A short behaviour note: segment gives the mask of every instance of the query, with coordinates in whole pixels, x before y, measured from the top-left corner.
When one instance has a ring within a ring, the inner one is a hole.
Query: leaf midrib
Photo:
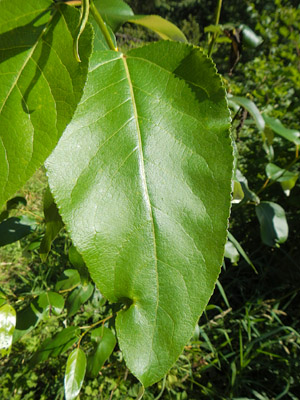
[[[159,298],[159,286],[158,273],[157,260],[158,262],[157,253],[157,249],[155,228],[151,202],[148,190],[146,175],[144,165],[144,158],[142,142],[140,126],[139,123],[137,107],[135,99],[134,91],[129,70],[125,54],[121,56],[124,65],[125,71],[129,86],[132,103],[137,132],[138,138],[138,149],[140,161],[140,170],[142,182],[144,189],[144,199],[149,212],[151,223],[152,232],[155,263],[156,278],[157,284],[157,292],[155,314],[155,321],[153,329],[152,344],[154,337],[154,332],[156,328],[157,317]]]

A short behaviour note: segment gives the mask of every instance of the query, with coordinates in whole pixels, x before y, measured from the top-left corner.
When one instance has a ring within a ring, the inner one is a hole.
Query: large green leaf
[[[90,26],[86,29],[80,40],[79,46],[82,62],[78,63],[73,56],[72,43],[78,20],[79,15],[78,11],[65,5],[58,6],[49,0],[28,0],[24,2],[17,0],[1,0],[0,5],[0,207],[16,190],[20,188],[33,173],[45,160],[55,146],[61,134],[70,120],[81,96],[87,73],[88,59],[91,49],[92,34]]]
[[[94,280],[103,295],[113,302],[123,303],[125,307],[118,314],[116,321],[118,339],[128,367],[146,387],[161,379],[178,357],[188,339],[192,336],[198,319],[213,291],[223,257],[230,203],[232,151],[229,133],[229,119],[224,90],[212,62],[196,48],[181,43],[164,41],[130,51],[126,56],[115,51],[97,52],[93,57],[84,96],[73,119],[47,162],[49,183],[65,223]]]
[[[15,328],[16,322],[16,313],[13,307],[8,304],[4,304],[0,309],[0,356],[3,357],[9,354],[11,348],[13,337],[13,333]]]

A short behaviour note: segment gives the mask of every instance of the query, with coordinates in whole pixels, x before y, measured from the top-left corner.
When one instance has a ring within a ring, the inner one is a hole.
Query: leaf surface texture
[[[97,52],[93,56],[85,92],[73,119],[47,162],[50,187],[67,227],[93,278],[103,295],[113,302],[124,304],[116,319],[117,334],[127,365],[144,385],[148,386],[161,379],[175,361],[193,332],[198,319],[212,293],[222,262],[230,203],[232,152],[229,134],[229,118],[224,90],[212,64],[198,49],[181,43],[159,42],[130,52],[126,55],[112,51]]]
[[[54,5],[50,0],[30,0],[23,2],[16,0],[1,0],[0,5],[0,206],[20,188],[42,164],[54,148],[65,127],[69,123],[82,94],[82,90],[86,79],[92,36],[91,28],[86,29],[80,41],[79,50],[82,57],[82,63],[77,63],[73,55],[72,44],[79,16],[78,11],[70,7]]]

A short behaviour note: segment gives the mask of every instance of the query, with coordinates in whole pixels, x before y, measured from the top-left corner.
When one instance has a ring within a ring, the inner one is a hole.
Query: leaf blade
[[[66,400],[74,400],[78,395],[81,389],[82,384],[84,379],[86,367],[86,357],[84,352],[79,348],[75,348],[70,354],[67,361],[65,377],[64,382],[65,392],[65,396]]]
[[[210,296],[222,262],[230,202],[232,154],[229,132],[229,115],[226,107],[225,94],[214,68],[208,59],[192,47],[173,42],[160,42],[126,55],[110,51],[97,53],[92,61],[86,92],[77,110],[73,125],[69,126],[52,156],[46,161],[50,186],[71,235],[101,293],[111,301],[126,303],[126,308],[118,313],[116,323],[118,339],[128,366],[144,385],[148,386],[161,378],[172,365],[193,333],[198,318]],[[190,57],[199,63],[192,76],[196,76],[193,86],[205,87],[200,94],[193,91],[184,78],[192,73],[188,68]],[[160,66],[161,57],[154,61],[156,54],[178,53],[177,62]],[[64,153],[67,148],[75,152],[71,155],[78,160],[78,168],[75,172],[70,167]],[[220,146],[220,158],[216,163],[205,153]],[[214,103],[217,111],[214,124],[211,108]],[[203,68],[201,74],[197,76],[198,66]],[[118,119],[111,117],[117,109]],[[213,239],[206,233],[214,231]],[[212,82],[210,86],[207,82],[208,74]],[[135,337],[134,347],[129,337]],[[79,222],[80,217],[80,231],[76,227]],[[201,104],[197,99],[200,95],[202,99]],[[201,115],[210,115],[205,120]],[[179,130],[177,125],[184,120]]]
[[[91,50],[92,33],[89,27],[82,36],[80,50],[83,56],[83,63],[78,64],[74,58],[70,44],[78,16],[78,11],[66,6],[57,6],[48,0],[27,1],[20,8],[17,0],[2,0],[0,4],[0,94],[0,206],[18,190],[44,161],[54,148],[60,135],[70,120],[81,96],[87,73],[88,58]],[[63,36],[66,40],[60,41]]]
[[[15,328],[16,322],[16,313],[13,307],[8,304],[6,304],[0,307],[0,356],[3,357],[9,355],[13,339],[13,333]]]

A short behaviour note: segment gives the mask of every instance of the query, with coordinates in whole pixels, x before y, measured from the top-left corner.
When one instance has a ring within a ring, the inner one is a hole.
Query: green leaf
[[[45,292],[40,295],[37,300],[37,306],[43,310],[43,314],[49,313],[51,315],[52,311],[54,315],[59,315],[62,311],[64,307],[64,299],[60,294],[53,292],[48,291],[50,292]]]
[[[232,202],[233,204],[237,204],[241,202],[242,201],[244,197],[244,193],[241,185],[239,181],[235,180],[232,181],[233,185]]]
[[[300,132],[297,130],[285,128],[280,121],[280,120],[270,117],[263,113],[263,117],[265,122],[274,132],[297,145],[300,145]]]
[[[121,0],[94,0],[95,4],[104,20],[112,29],[115,33],[125,22],[128,22],[143,26],[155,32],[163,39],[167,39],[184,42],[188,42],[182,31],[175,25],[163,18],[157,15],[134,15],[133,11],[126,3]]]
[[[68,310],[68,317],[74,316],[81,306],[83,304],[91,297],[94,289],[94,284],[90,283],[86,285],[80,285],[74,290],[72,292],[69,296],[66,302],[66,306]]]
[[[65,290],[76,287],[76,286],[80,284],[81,281],[80,276],[77,270],[73,269],[68,269],[64,271],[62,275],[59,279],[55,286],[55,291]]]
[[[112,302],[120,302],[126,305],[118,314],[116,321],[117,334],[127,365],[144,385],[148,386],[162,378],[175,361],[192,335],[196,324],[212,293],[222,263],[230,203],[231,179],[233,158],[229,130],[229,116],[223,87],[211,61],[196,48],[177,42],[163,41],[132,50],[125,56],[121,53],[111,51],[94,53],[84,95],[73,119],[47,163],[50,186],[71,236],[101,293]],[[75,169],[72,162],[75,158],[77,162]]]
[[[239,29],[241,29],[242,37],[242,42],[246,47],[255,48],[259,46],[263,41],[262,37],[258,36],[253,30],[246,25],[243,24],[239,26]]]
[[[71,400],[76,399],[81,389],[82,384],[84,379],[86,367],[86,357],[84,352],[79,348],[75,348],[70,354],[67,361],[65,376],[64,381],[65,396],[66,400]]]
[[[298,177],[298,173],[296,173],[283,169],[272,163],[268,163],[266,166],[266,173],[269,179],[280,182],[283,182],[289,180],[295,176],[297,175]]]
[[[29,363],[29,367],[32,368],[37,364],[46,360],[51,357],[56,357],[68,350],[74,343],[78,341],[80,335],[80,328],[73,326],[66,328],[54,335],[55,336],[44,341],[39,349],[34,354]]]
[[[167,40],[171,40],[183,42],[187,42],[186,38],[182,31],[173,24],[165,19],[157,15],[135,15],[132,17],[128,18],[128,22],[143,26],[153,31],[159,35],[162,39]]]
[[[12,343],[13,337],[13,333],[15,328],[16,322],[16,313],[13,307],[8,304],[6,304],[0,307],[0,356],[3,357],[9,355]]]
[[[233,243],[229,241],[228,240],[225,246],[225,250],[224,257],[229,258],[231,261],[231,263],[235,263],[238,262],[239,258],[239,253]]]
[[[263,131],[265,127],[265,123],[264,119],[258,109],[256,105],[250,100],[246,98],[242,97],[228,95],[229,104],[233,102],[234,103],[242,107],[248,111],[253,118],[256,124],[257,128],[261,131]]]
[[[294,172],[283,169],[274,164],[270,163],[268,163],[266,167],[266,173],[269,179],[280,182],[281,185],[284,192],[288,197],[290,193],[290,192],[294,187],[297,181],[299,176],[299,172]]]
[[[82,257],[74,245],[72,245],[69,250],[68,254],[70,263],[77,269],[80,275],[81,280],[84,285],[88,283],[89,279],[89,273],[84,261]]]
[[[91,50],[92,32],[90,27],[86,28],[79,43],[79,50],[83,63],[78,63],[74,57],[72,47],[73,38],[79,18],[79,13],[76,9],[63,5],[58,5],[49,0],[27,0],[20,5],[20,0],[1,0],[0,5],[0,206],[18,190],[45,160],[55,146],[60,136],[72,117],[81,96],[87,73],[88,61]]]
[[[47,316],[51,316],[51,314],[59,315],[63,309],[64,305],[64,301],[63,297],[59,294],[54,292],[45,292],[40,295],[33,301],[21,311],[17,313],[17,321],[16,328],[14,332],[13,342],[15,342],[35,328],[42,319]]]
[[[0,247],[17,241],[25,237],[34,231],[36,227],[36,221],[31,218],[24,216],[20,217],[12,217],[7,219],[0,223]]]
[[[279,205],[275,203],[271,202],[261,202],[256,208],[256,214],[258,218],[260,224],[260,228],[261,236],[263,243],[269,246],[273,246],[279,243],[283,243],[287,240],[288,234],[288,226],[286,218],[284,209]]]
[[[49,252],[51,248],[51,245],[53,241],[57,236],[63,226],[63,223],[49,188],[48,186],[44,195],[44,202],[43,206],[44,210],[44,217],[46,225],[46,231],[41,243],[39,251],[42,261],[45,262],[47,258]]]
[[[127,22],[129,18],[135,16],[130,6],[122,0],[94,0],[94,2],[103,19],[112,29],[115,33],[125,22]]]
[[[95,329],[91,332],[91,340],[95,342],[95,348],[93,354],[88,356],[87,369],[87,374],[92,377],[97,377],[100,370],[106,361],[112,353],[116,344],[116,340],[115,336],[111,330],[103,326],[102,327]]]
[[[243,202],[245,202],[249,201],[254,202],[258,204],[260,201],[259,197],[252,191],[249,189],[248,182],[247,178],[243,175],[239,169],[236,169],[235,173],[235,177],[236,179],[241,185],[244,195]]]

